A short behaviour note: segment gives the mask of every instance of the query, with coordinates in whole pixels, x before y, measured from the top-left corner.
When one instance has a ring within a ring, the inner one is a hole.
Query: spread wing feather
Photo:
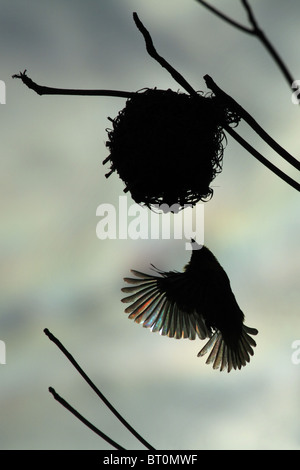
[[[123,302],[132,304],[125,309],[125,313],[128,313],[130,318],[155,332],[159,331],[161,335],[164,335],[178,339],[183,338],[188,338],[193,340],[198,336],[201,340],[210,336],[210,330],[206,327],[205,322],[202,316],[194,312],[188,313],[178,306],[176,302],[168,297],[161,282],[168,280],[168,273],[164,273],[163,277],[148,275],[135,270],[131,271],[137,278],[123,278],[131,286],[122,288],[123,293],[130,294],[121,300]],[[169,280],[174,283],[180,278],[175,276],[178,273],[172,272]]]

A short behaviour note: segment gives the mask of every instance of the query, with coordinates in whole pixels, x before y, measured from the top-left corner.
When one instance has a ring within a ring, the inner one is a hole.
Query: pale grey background
[[[223,173],[215,179],[215,197],[205,205],[205,241],[226,269],[239,303],[246,315],[246,324],[259,328],[258,345],[252,362],[243,371],[227,374],[214,371],[195,356],[203,343],[171,340],[149,332],[129,321],[123,311],[120,288],[130,268],[147,269],[151,262],[163,269],[181,269],[190,257],[182,241],[120,240],[100,241],[96,236],[96,209],[100,203],[117,204],[124,187],[115,174],[106,181],[102,161],[108,154],[105,145],[108,116],[115,117],[124,104],[124,99],[108,98],[38,96],[10,76],[27,67],[29,76],[41,84],[60,87],[105,88],[135,91],[144,87],[179,88],[167,72],[147,55],[143,40],[131,17],[135,10],[151,33],[157,50],[183,74],[195,89],[207,91],[202,76],[209,73],[218,84],[238,101],[292,154],[299,156],[299,107],[293,105],[288,87],[275,64],[257,40],[234,29],[216,18],[193,0],[129,0],[73,1],[1,0],[0,28],[1,78],[7,85],[7,103],[0,106],[1,132],[1,291],[0,336],[7,346],[7,365],[0,365],[0,449],[107,449],[111,448],[54,401],[48,390],[49,384],[97,426],[126,448],[142,448],[105,408],[64,357],[42,332],[46,326],[65,344],[104,393],[137,430],[158,449],[300,449],[299,389],[300,385],[300,365],[291,364],[292,342],[300,337],[299,300],[299,195],[248,154],[230,138],[225,152]],[[251,1],[259,22],[290,68],[296,79],[300,79],[299,58],[299,5],[297,1]],[[247,24],[247,19],[239,1],[213,2],[231,16]],[[279,163],[279,159],[242,125],[238,130],[268,157]]]

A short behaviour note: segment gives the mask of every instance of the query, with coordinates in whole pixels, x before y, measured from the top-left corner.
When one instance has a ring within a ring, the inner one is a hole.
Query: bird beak
[[[203,246],[204,245],[200,245],[193,239],[191,239],[191,244],[192,250],[198,250],[202,248]]]

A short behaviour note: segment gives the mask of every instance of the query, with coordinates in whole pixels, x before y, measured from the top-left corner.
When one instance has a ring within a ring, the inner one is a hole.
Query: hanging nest
[[[213,190],[210,185],[216,174],[221,172],[225,137],[223,130],[223,124],[238,123],[238,117],[230,111],[218,106],[214,96],[204,97],[199,94],[194,96],[169,90],[159,90],[155,88],[143,90],[127,100],[126,104],[115,119],[110,119],[114,128],[107,130],[109,139],[106,144],[111,154],[104,160],[103,164],[111,161],[110,172],[106,174],[106,178],[116,171],[125,185],[125,192],[129,191],[134,201],[148,206],[166,204],[170,206],[175,205],[194,205],[199,201],[207,201],[213,196]]]

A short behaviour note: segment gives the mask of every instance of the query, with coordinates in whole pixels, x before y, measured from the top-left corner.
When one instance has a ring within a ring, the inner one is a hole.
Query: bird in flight
[[[193,250],[190,260],[182,272],[173,271],[165,272],[153,267],[155,275],[145,274],[135,270],[131,270],[135,278],[124,277],[124,281],[131,286],[121,288],[124,293],[129,294],[121,301],[130,304],[125,310],[131,319],[154,332],[158,332],[162,335],[178,339],[187,338],[194,340],[198,337],[202,340],[209,338],[207,342],[198,354],[198,358],[208,353],[207,364],[212,364],[214,369],[226,370],[239,369],[247,364],[254,353],[253,348],[257,345],[252,336],[258,333],[257,329],[248,327],[244,323],[244,315],[239,306],[232,291],[228,276],[211,251],[205,246],[199,245],[192,239]]]

